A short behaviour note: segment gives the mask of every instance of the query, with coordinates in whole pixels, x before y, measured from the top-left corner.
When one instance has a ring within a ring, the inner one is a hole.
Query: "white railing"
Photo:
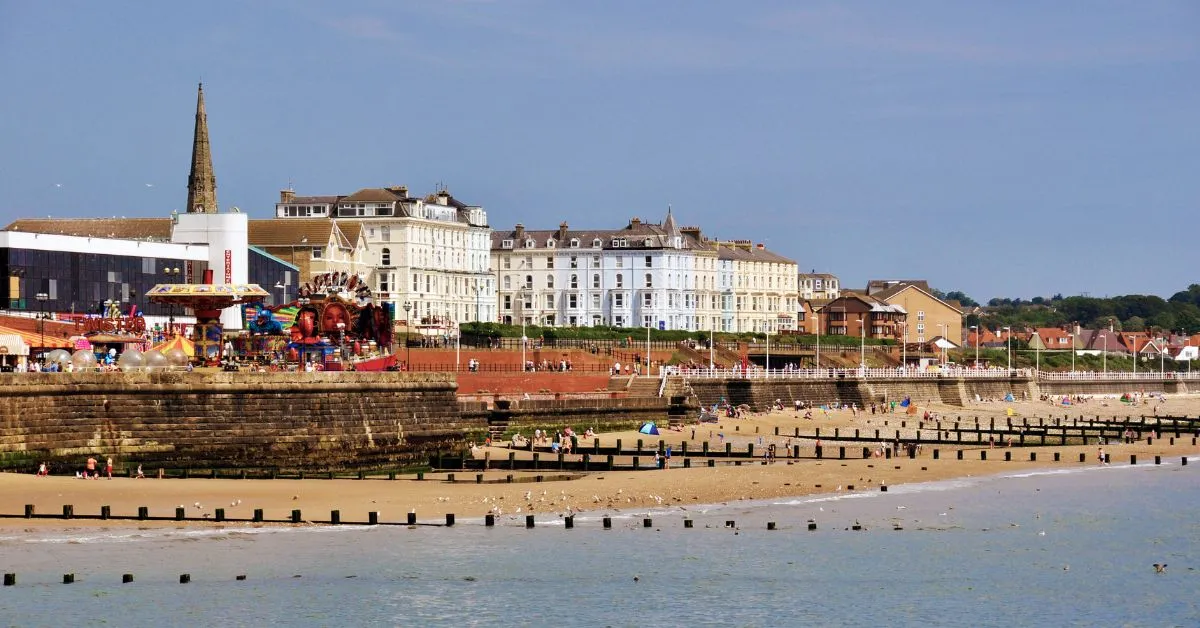
[[[767,369],[752,367],[748,369],[730,368],[691,368],[668,366],[660,371],[667,376],[681,376],[690,379],[807,379],[811,380],[858,379],[924,379],[957,378],[973,379],[984,378],[998,379],[1005,378],[1032,378],[1042,381],[1200,381],[1200,373],[1147,371],[1133,372],[1094,372],[1086,371],[1064,372],[1035,372],[1031,369],[983,368],[952,368],[932,369],[904,368],[824,368],[820,369],[802,368]]]

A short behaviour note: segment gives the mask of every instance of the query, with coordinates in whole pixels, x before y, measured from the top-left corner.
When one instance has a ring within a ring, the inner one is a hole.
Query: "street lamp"
[[[1103,358],[1102,356],[1103,371],[1106,375],[1107,371],[1107,356],[1108,334],[1103,336],[1104,345]],[[1110,328],[1110,334],[1112,331],[1111,326]]]
[[[768,328],[765,333],[766,347],[766,355],[765,360],[767,377],[769,378],[770,374],[770,331]]]
[[[287,295],[289,286],[281,280],[275,284],[275,288],[281,289],[283,295],[281,305],[288,303]]]
[[[168,267],[164,269],[163,273],[167,278],[167,282],[173,284],[179,282],[182,277],[182,270],[178,267]],[[169,317],[168,326],[168,332],[172,338],[175,334],[174,321],[174,302],[167,303]]]
[[[1157,347],[1160,354],[1160,378],[1165,377],[1165,338],[1159,337],[1159,346]]]
[[[974,366],[977,370],[979,367],[979,354],[980,334],[978,326],[973,325],[968,328],[975,330],[974,344],[975,346],[975,359]]]
[[[402,306],[406,314],[405,329],[406,330],[405,339],[406,357],[405,364],[406,370],[411,370],[411,349],[409,339],[411,324],[410,312],[413,306],[410,301],[405,301]]]
[[[865,376],[865,319],[860,318],[855,320],[860,324],[860,333],[861,337],[860,346],[860,368],[863,369],[863,373]]]
[[[1007,369],[1009,370],[1009,374],[1011,377],[1012,363],[1012,330],[1010,326],[1001,328],[1007,332]]]
[[[1075,336],[1073,333],[1069,333],[1068,335],[1071,341],[1071,347],[1072,351],[1071,356],[1072,357],[1071,364],[1071,372],[1074,373],[1075,371],[1075,357],[1076,353],[1075,340]]]
[[[814,308],[813,314],[816,331],[815,365],[815,369],[820,370],[820,342],[821,328],[819,320],[819,314]]]
[[[41,339],[40,342],[40,348],[44,358],[45,352],[44,323],[46,317],[45,314],[45,304],[49,299],[49,295],[44,292],[40,292],[35,295],[35,299],[39,302],[39,327]]]

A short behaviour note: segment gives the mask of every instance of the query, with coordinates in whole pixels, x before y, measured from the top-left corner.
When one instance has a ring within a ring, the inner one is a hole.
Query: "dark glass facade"
[[[167,306],[147,302],[143,294],[156,284],[186,281],[165,272],[167,268],[187,270],[187,261],[174,259],[11,248],[0,248],[0,277],[7,279],[0,283],[0,298],[5,307],[14,310],[89,313],[103,313],[103,303],[108,300],[120,301],[123,312],[133,303],[146,315],[169,315]],[[274,287],[280,280],[289,283],[288,297],[295,297],[299,274],[294,267],[252,248],[248,256],[248,279],[279,296],[283,291]],[[191,275],[199,280],[207,266],[205,262],[194,261]],[[34,296],[44,292],[50,297],[43,305]]]

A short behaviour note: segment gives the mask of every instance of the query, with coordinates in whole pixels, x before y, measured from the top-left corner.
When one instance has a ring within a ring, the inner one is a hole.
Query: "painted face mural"
[[[328,335],[342,330],[351,330],[351,322],[349,312],[345,306],[339,303],[329,303],[323,310],[321,321],[321,330]]]

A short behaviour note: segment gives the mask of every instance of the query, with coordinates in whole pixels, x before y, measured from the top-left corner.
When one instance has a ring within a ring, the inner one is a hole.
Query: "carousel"
[[[313,281],[300,286],[296,300],[275,306],[248,303],[242,306],[248,332],[232,339],[235,351],[250,361],[261,365],[312,370],[382,370],[395,368],[395,358],[392,350],[394,317],[389,307],[376,304],[367,283],[358,275],[343,273],[328,273],[315,276]]]
[[[268,292],[255,284],[160,284],[147,291],[146,296],[150,302],[191,309],[196,318],[190,343],[182,343],[174,348],[185,354],[190,350],[192,362],[207,365],[215,365],[236,356],[227,355],[227,349],[230,345],[220,320],[221,311],[229,307],[261,302],[269,296]]]

